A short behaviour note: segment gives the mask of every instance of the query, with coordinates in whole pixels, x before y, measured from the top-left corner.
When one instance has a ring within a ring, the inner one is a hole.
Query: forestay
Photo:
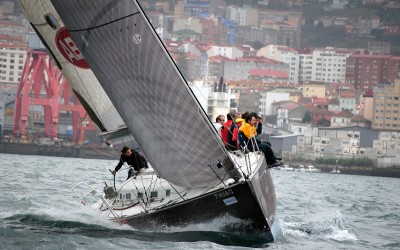
[[[90,68],[86,67],[78,67],[71,63],[61,54],[60,50],[56,44],[61,42],[66,43],[70,41],[66,40],[57,40],[56,36],[62,32],[64,25],[60,19],[53,6],[49,0],[20,0],[20,4],[26,15],[29,21],[42,38],[55,59],[61,67],[63,75],[67,78],[68,82],[91,117],[102,131],[111,130],[115,130],[125,126],[122,119],[108,97]],[[51,15],[58,21],[58,26],[53,28],[47,24],[44,17]]]
[[[153,29],[136,1],[128,0],[89,0],[53,0],[52,2],[65,24],[79,49],[83,54],[97,78],[153,166],[161,177],[177,185],[188,187],[205,187],[220,181],[209,165],[215,166],[218,161],[228,164],[232,164],[215,130],[179,72],[165,48]]]

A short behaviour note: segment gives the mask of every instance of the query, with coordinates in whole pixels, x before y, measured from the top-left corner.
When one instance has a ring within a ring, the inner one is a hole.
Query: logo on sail
[[[59,50],[64,57],[66,59],[71,63],[78,67],[86,69],[90,67],[89,66],[82,54],[72,39],[66,27],[63,27],[63,28],[59,30],[55,38],[56,42],[56,44]]]

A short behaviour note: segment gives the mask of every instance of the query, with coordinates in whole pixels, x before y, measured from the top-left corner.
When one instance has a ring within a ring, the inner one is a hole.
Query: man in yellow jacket
[[[241,146],[247,146],[247,149],[252,152],[255,151],[260,150],[265,154],[267,164],[271,167],[275,167],[283,164],[283,161],[278,160],[271,148],[268,144],[260,141],[257,137],[257,132],[255,127],[257,119],[257,113],[250,113],[245,119],[245,123],[240,127],[239,132],[239,140]]]

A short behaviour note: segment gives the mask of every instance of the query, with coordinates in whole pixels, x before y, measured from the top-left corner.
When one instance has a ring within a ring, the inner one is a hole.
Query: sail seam
[[[87,31],[102,27],[110,24],[121,20],[135,15],[140,14],[140,12],[137,12],[114,20],[103,24],[87,28],[81,29],[75,29],[67,30],[70,32],[74,32]]]

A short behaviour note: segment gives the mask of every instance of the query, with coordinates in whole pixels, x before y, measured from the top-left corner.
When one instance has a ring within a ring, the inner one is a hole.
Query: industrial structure
[[[29,119],[29,109],[33,106],[42,106],[44,113],[44,137],[49,138],[53,141],[57,139],[60,112],[64,111],[71,112],[72,116],[73,140],[73,144],[82,144],[84,140],[84,134],[85,130],[95,130],[96,128],[91,121],[83,107],[75,95],[72,95],[72,91],[66,79],[62,76],[61,72],[49,56],[46,51],[33,49],[28,51],[26,60],[17,92],[15,103],[15,112],[13,132],[16,137],[20,137],[22,142],[26,141],[27,131],[27,126]]]

